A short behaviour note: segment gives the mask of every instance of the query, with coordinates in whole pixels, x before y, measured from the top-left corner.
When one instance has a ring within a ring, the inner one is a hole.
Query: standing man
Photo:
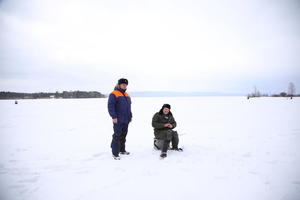
[[[126,93],[128,82],[128,80],[124,78],[120,78],[122,79],[119,79],[117,84],[113,92],[109,95],[108,104],[108,111],[112,119],[114,132],[112,139],[111,145],[113,157],[114,159],[119,160],[120,158],[119,154],[128,155],[129,155],[129,151],[128,153],[125,148],[126,138],[128,130],[128,126],[131,121],[132,117],[131,106],[131,101],[130,96]]]

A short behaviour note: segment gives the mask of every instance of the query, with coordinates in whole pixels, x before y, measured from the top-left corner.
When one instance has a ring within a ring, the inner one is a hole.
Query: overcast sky
[[[167,1],[161,0],[137,1],[65,0],[0,0],[0,90],[26,92],[76,90],[97,90],[104,93],[110,92],[119,78],[124,77],[129,79],[129,91],[177,91],[234,92],[247,93],[252,91],[254,85],[263,92],[279,92],[287,89],[288,83],[293,81],[300,94],[300,0],[269,1],[263,0],[212,1],[188,0],[177,1],[173,0]]]

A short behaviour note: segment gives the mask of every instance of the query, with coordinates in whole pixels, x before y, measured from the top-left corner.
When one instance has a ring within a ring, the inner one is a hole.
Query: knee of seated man
[[[166,140],[171,140],[173,137],[173,132],[169,131],[168,131],[166,135]]]

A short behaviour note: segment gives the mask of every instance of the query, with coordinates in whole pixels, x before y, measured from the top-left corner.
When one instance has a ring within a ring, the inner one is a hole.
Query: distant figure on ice
[[[127,133],[128,131],[128,126],[131,121],[132,117],[131,106],[131,101],[130,97],[126,92],[128,81],[127,79],[123,78],[119,79],[117,84],[113,92],[109,95],[108,104],[108,109],[109,113],[112,118],[114,134],[113,133],[111,145],[113,157],[114,159],[119,160],[120,158],[119,154],[128,155],[129,155],[129,152],[127,152],[125,146]]]
[[[182,151],[182,149],[178,147],[179,140],[177,132],[173,130],[176,126],[177,125],[172,113],[170,112],[171,106],[168,104],[164,104],[159,112],[158,112],[153,116],[152,121],[152,125],[154,129],[154,133],[155,137],[154,142],[154,147],[159,150],[161,150],[161,154],[160,157],[163,158],[167,157],[167,151],[169,147],[170,142],[172,143],[172,147],[171,150]]]

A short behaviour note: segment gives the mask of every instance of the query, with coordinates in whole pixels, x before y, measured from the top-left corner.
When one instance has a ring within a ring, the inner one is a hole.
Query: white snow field
[[[300,200],[300,98],[289,99],[283,98],[257,98],[248,100],[244,97],[203,97],[181,98],[132,98],[133,121],[130,125],[127,140],[127,150],[132,153],[128,156],[123,155],[120,161],[112,159],[110,145],[112,132],[112,123],[107,111],[107,99],[58,99],[36,100],[19,100],[19,104],[15,105],[13,100],[0,100],[1,119],[0,124],[0,200],[131,200],[158,200],[162,199],[181,200]],[[153,114],[159,110],[164,103],[170,103],[175,118],[178,124],[177,130],[180,135],[180,146],[184,146],[184,152],[169,152],[167,159],[159,160],[159,152],[153,149],[153,132],[151,121]]]

